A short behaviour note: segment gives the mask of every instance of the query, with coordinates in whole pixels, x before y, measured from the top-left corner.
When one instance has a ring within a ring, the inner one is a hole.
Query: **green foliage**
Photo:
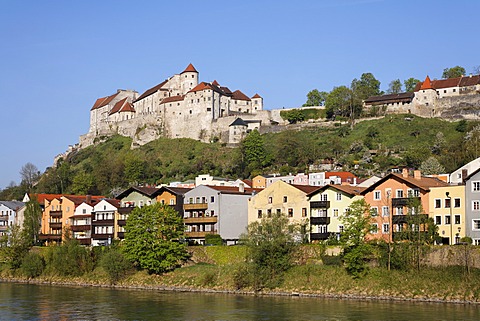
[[[462,243],[473,244],[473,239],[471,237],[467,236],[460,238],[460,242]]]
[[[220,235],[216,234],[207,234],[205,237],[205,244],[212,245],[220,246],[223,245],[223,241]]]
[[[342,257],[338,255],[329,255],[323,254],[321,257],[322,261],[324,265],[335,266],[341,266],[342,264]]]
[[[460,77],[466,74],[466,71],[464,67],[458,66],[454,66],[456,67],[449,68],[445,68],[443,71],[442,78],[444,79],[451,78],[455,78]]]
[[[330,119],[337,115],[346,117],[350,116],[353,109],[353,93],[351,89],[345,86],[340,86],[338,87],[334,87],[332,91],[328,95],[325,102],[326,110],[326,117]]]
[[[319,91],[316,89],[312,89],[307,95],[307,100],[305,104],[303,104],[303,107],[314,106],[323,106],[325,103],[326,98],[328,94],[327,92],[323,91]]]
[[[400,80],[401,79],[394,79],[396,80],[392,80],[389,84],[389,88],[387,91],[388,94],[397,94],[402,92],[402,84]]]
[[[443,165],[441,165],[439,161],[433,156],[430,157],[422,162],[420,168],[419,168],[424,175],[429,175],[440,174],[445,172],[445,169]]]
[[[82,172],[81,172],[74,176],[72,183],[71,189],[74,194],[83,195],[90,194],[94,194],[95,179],[93,175],[88,173]]]
[[[462,133],[466,132],[468,128],[468,124],[466,120],[464,119],[463,119],[458,122],[456,128],[455,126],[455,130]]]
[[[93,263],[94,263],[89,250],[79,244],[78,240],[67,237],[63,244],[50,246],[48,248],[45,259],[48,270],[52,273],[64,276],[80,276],[87,272],[93,271]]]
[[[413,92],[416,86],[416,85],[421,81],[415,78],[411,77],[412,78],[409,78],[404,81],[405,91],[408,92]]]
[[[368,271],[367,260],[372,252],[371,246],[365,242],[365,236],[372,230],[370,208],[363,198],[352,202],[350,206],[350,210],[342,215],[340,219],[344,226],[344,231],[341,235],[340,240],[343,252],[343,258],[347,272],[355,278],[363,277]]]
[[[263,138],[257,130],[254,130],[248,134],[242,142],[240,147],[241,153],[243,157],[243,162],[242,166],[244,169],[245,176],[249,176],[253,172],[261,169],[268,164],[269,160],[269,156],[265,149],[264,142]]]
[[[113,284],[115,284],[123,278],[127,274],[129,270],[133,269],[132,263],[128,260],[126,258],[124,254],[119,247],[115,245],[110,245],[107,249],[103,254],[100,260],[100,264],[107,274],[110,282]]]
[[[39,241],[39,237],[41,226],[42,210],[37,200],[32,197],[32,199],[26,203],[26,208],[24,212],[24,220],[21,234],[22,233],[25,240],[30,246],[36,245]]]
[[[240,275],[248,275],[252,277],[250,281],[256,290],[258,290],[264,287],[271,288],[277,287],[281,282],[284,274],[292,265],[292,256],[298,245],[301,238],[299,225],[289,223],[288,218],[282,214],[275,214],[268,218],[264,218],[260,221],[250,223],[247,229],[247,233],[241,237],[241,242],[247,246],[247,260],[248,266],[241,271]]]
[[[129,215],[125,229],[125,238],[122,249],[123,249],[126,257],[128,259],[140,268],[157,274],[172,270],[188,257],[185,245],[181,242],[184,235],[184,229],[183,220],[174,209],[167,205],[156,203],[152,205],[134,209]]]
[[[285,111],[281,111],[280,114],[283,119],[287,119],[288,120],[290,124],[294,124],[298,122],[301,122],[305,120],[305,116],[304,115],[300,109],[291,109],[293,110]]]
[[[30,246],[29,239],[26,239],[19,226],[17,225],[13,225],[8,229],[6,234],[0,236],[0,258],[3,262],[7,263],[10,269],[14,270],[18,269],[21,265],[24,256],[28,253]]]
[[[30,278],[34,278],[40,276],[43,272],[45,268],[45,262],[43,258],[40,254],[34,252],[30,252],[24,256],[22,260],[21,267],[22,272],[26,277]]]

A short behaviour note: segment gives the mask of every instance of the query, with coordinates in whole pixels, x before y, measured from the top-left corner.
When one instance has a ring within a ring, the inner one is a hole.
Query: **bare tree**
[[[36,182],[39,178],[40,176],[40,172],[37,167],[33,164],[29,162],[27,163],[21,168],[20,173],[22,181],[23,185],[24,184],[29,188],[31,188]]]

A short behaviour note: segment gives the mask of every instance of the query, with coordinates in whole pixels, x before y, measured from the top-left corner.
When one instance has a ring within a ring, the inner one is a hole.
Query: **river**
[[[480,320],[480,305],[434,303],[347,300],[301,297],[260,297],[236,295],[175,292],[166,292],[147,290],[116,289],[92,287],[71,287],[6,283],[0,283],[0,320],[413,320],[417,321],[430,320]]]

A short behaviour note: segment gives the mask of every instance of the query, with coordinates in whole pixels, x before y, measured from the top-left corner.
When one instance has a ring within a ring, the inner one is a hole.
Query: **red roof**
[[[424,90],[425,89],[433,89],[432,86],[431,81],[428,75],[427,75],[425,80],[422,84],[420,88],[420,89]]]
[[[130,102],[126,101],[128,100],[128,98],[124,98],[115,104],[111,111],[110,110],[109,115],[111,115],[117,112],[135,112],[135,110],[133,106]]]
[[[183,95],[179,95],[177,96],[173,96],[164,98],[161,102],[161,104],[167,103],[171,102],[180,101],[184,100],[185,96]]]
[[[160,90],[168,90],[166,89],[161,88],[166,84],[168,80],[166,80],[161,83],[147,90],[134,101],[138,101],[151,95]]]
[[[257,193],[263,190],[264,189],[254,188],[250,188],[246,187],[244,188],[244,192],[240,192],[240,191],[239,187],[233,186],[212,186],[208,185],[208,187],[218,191],[225,194],[245,194],[252,195],[253,193]]]
[[[97,203],[101,200],[105,198],[104,196],[97,196],[77,195],[63,195],[64,198],[68,199],[74,203],[75,205],[79,205],[83,203],[85,203],[93,206],[93,205]]]
[[[202,82],[188,92],[196,92],[205,90],[210,89],[217,92],[221,94],[224,94],[224,92],[218,87],[206,82]]]
[[[219,83],[215,80],[212,82],[212,85],[214,85],[218,87],[220,87]]]
[[[298,189],[307,194],[309,194],[321,188],[321,187],[318,186],[304,185],[288,184]]]
[[[438,89],[456,87],[472,86],[480,84],[480,75],[473,76],[467,76],[452,78],[436,80],[431,81],[428,75],[425,80],[419,88],[418,84],[415,91],[422,89]]]
[[[232,99],[238,100],[242,100],[249,101],[252,100],[242,92],[239,90],[237,90],[233,92]]]
[[[107,105],[119,94],[117,93],[113,94],[113,95],[97,99],[92,108],[90,109],[93,110],[94,110]]]
[[[252,95],[252,99],[257,98],[262,98],[257,92],[253,97]]]
[[[199,73],[198,72],[192,64],[190,63],[186,68],[181,74],[185,73],[186,72],[195,72]]]
[[[342,182],[346,182],[348,178],[357,178],[353,173],[349,172],[326,172],[325,174],[325,178],[329,178],[333,176],[335,176],[340,177]]]

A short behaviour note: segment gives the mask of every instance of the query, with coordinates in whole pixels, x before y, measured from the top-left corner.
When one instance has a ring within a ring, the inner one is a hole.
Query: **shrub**
[[[67,239],[64,244],[57,246],[51,246],[47,251],[46,259],[47,267],[53,272],[63,276],[79,276],[93,269],[93,261],[88,250],[80,245],[78,241],[74,239]]]
[[[100,262],[100,266],[104,269],[108,276],[109,280],[112,284],[116,284],[120,280],[127,274],[127,272],[133,268],[132,263],[126,259],[126,258],[119,248],[115,246],[113,246],[104,252],[102,255]]]
[[[205,244],[208,245],[223,245],[223,241],[220,235],[216,234],[207,234],[205,237]]]
[[[40,276],[43,272],[45,267],[45,263],[43,257],[37,253],[32,252],[28,252],[30,253],[26,254],[22,261],[21,266],[21,270],[24,275],[29,278],[34,278]]]
[[[341,266],[342,264],[342,260],[341,256],[331,255],[322,255],[321,258],[324,265],[335,266]]]

